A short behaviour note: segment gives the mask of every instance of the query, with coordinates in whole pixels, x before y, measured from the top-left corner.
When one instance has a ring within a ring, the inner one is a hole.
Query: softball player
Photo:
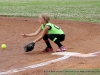
[[[39,17],[39,21],[41,25],[35,33],[27,34],[20,34],[24,37],[30,37],[38,35],[41,31],[42,31],[42,32],[41,36],[34,40],[33,42],[35,43],[41,40],[42,38],[44,40],[47,46],[46,48],[41,51],[43,52],[53,52],[53,49],[49,41],[49,39],[53,41],[53,42],[57,44],[59,49],[55,51],[58,52],[66,51],[66,47],[61,44],[62,40],[63,42],[65,38],[65,35],[61,28],[60,28],[56,25],[49,22],[50,18],[48,14],[44,13],[45,14],[41,14]]]

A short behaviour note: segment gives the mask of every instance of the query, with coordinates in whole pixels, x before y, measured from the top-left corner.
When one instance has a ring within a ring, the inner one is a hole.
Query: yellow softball
[[[2,44],[1,47],[3,50],[6,49],[7,45],[6,47],[6,44]]]

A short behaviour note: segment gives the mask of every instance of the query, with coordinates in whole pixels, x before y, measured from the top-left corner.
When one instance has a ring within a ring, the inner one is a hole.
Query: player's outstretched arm
[[[41,27],[41,25],[35,33],[26,34],[22,33],[21,32],[21,36],[26,37],[32,37],[37,35],[42,31]]]

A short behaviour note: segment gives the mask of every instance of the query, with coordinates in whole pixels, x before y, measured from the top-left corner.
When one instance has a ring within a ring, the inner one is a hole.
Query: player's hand
[[[27,37],[26,34],[22,33],[20,34],[23,38]]]

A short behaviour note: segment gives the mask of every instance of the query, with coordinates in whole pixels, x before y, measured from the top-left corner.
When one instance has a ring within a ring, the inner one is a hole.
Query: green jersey
[[[51,23],[48,23],[45,25],[42,24],[41,26],[42,30],[46,27],[44,26],[49,26],[51,28],[48,30],[48,34],[64,34],[64,31],[63,33],[62,29],[55,25]]]

